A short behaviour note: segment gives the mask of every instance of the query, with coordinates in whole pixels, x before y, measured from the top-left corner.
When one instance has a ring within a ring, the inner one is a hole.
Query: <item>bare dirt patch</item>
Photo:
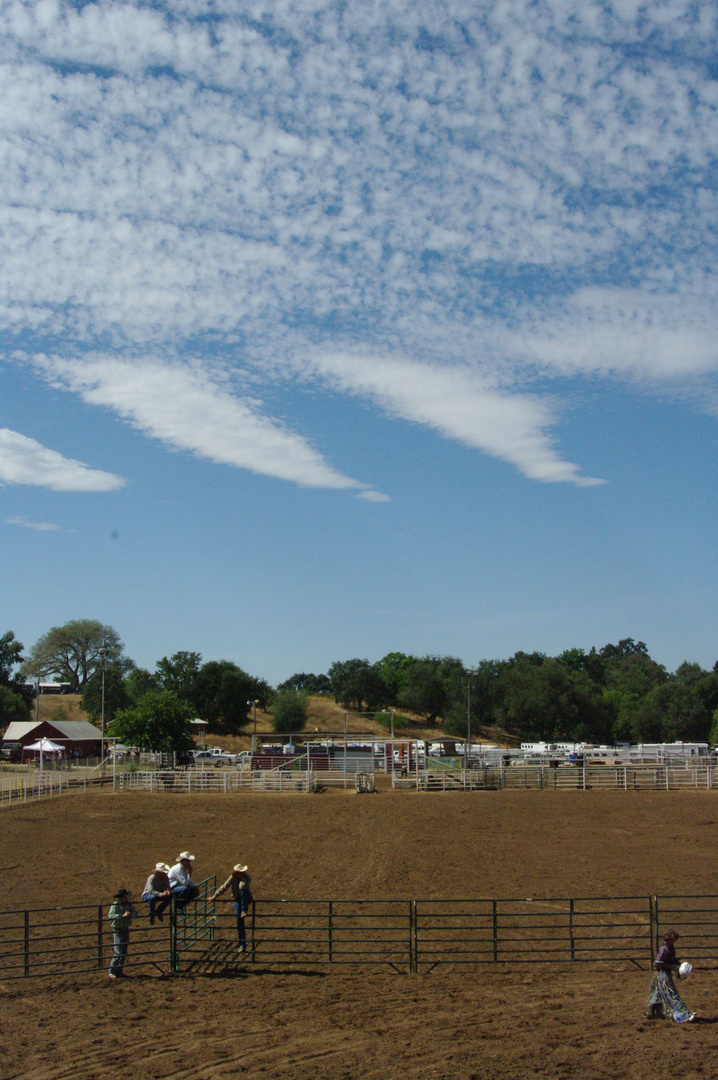
[[[55,1080],[113,1076],[218,1078],[252,1073],[286,1078],[446,1078],[603,1077],[668,1078],[678,1070],[683,1080],[713,1076],[718,1039],[718,972],[696,972],[686,987],[686,997],[705,1022],[678,1028],[642,1019],[648,972],[578,965],[446,969],[410,976],[373,968],[273,970],[240,966],[219,976],[190,975],[172,979],[140,973],[113,985],[104,973],[1,984],[0,1078]],[[239,857],[250,862],[257,898],[346,897],[379,898],[718,893],[718,807],[714,793],[607,792],[388,793],[359,797],[352,793],[328,792],[321,795],[176,796],[108,793],[73,796],[4,811],[1,815],[3,908],[104,901],[122,883],[138,891],[155,860],[171,860],[185,847],[197,852],[199,874],[224,873]]]

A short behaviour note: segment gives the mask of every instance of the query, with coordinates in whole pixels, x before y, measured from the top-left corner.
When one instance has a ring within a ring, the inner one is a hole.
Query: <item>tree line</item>
[[[104,681],[104,722],[121,741],[157,749],[180,749],[191,745],[189,721],[196,716],[208,721],[210,731],[236,735],[246,727],[254,708],[272,711],[275,731],[300,731],[306,720],[308,695],[329,694],[347,710],[370,714],[388,724],[390,711],[403,710],[454,737],[466,738],[470,714],[472,732],[499,730],[522,740],[608,743],[689,741],[718,742],[718,663],[709,671],[686,661],[672,674],[650,657],[645,643],[628,638],[587,652],[575,647],[556,656],[519,652],[504,660],[482,660],[471,669],[456,657],[391,652],[375,663],[359,658],[333,662],[325,674],[297,673],[276,688],[227,660],[204,661],[200,653],[182,650],[158,660],[153,672],[133,664],[116,630],[95,620],[75,620],[44,633],[24,658],[22,645],[10,631],[0,638],[0,724],[30,716],[31,700],[23,681],[52,675],[82,695],[82,707],[96,723],[101,719]],[[395,716],[397,729],[412,722]]]
[[[694,741],[718,743],[718,662],[709,672],[696,663],[684,662],[672,674],[650,657],[645,643],[628,638],[587,652],[574,647],[553,658],[541,652],[518,652],[505,660],[482,660],[473,668],[467,668],[460,659],[447,656],[416,657],[398,652],[390,653],[372,665],[365,658],[333,663],[326,675],[298,674],[283,685],[304,692],[330,692],[345,708],[371,712],[399,708],[420,715],[429,727],[440,724],[447,735],[466,738],[470,714],[473,732],[499,730],[523,740],[604,743]]]

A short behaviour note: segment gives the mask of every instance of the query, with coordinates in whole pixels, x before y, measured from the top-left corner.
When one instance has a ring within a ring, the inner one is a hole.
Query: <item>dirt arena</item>
[[[679,1026],[645,1021],[643,1008],[649,975],[633,966],[568,965],[438,968],[427,974],[402,975],[380,968],[270,970],[246,965],[222,974],[166,978],[144,972],[114,983],[104,973],[0,982],[0,1077],[4,1080],[65,1080],[180,1077],[207,1080],[246,1075],[323,1080],[481,1078],[708,1078],[718,1073],[718,971],[696,971],[684,991],[701,1022]],[[197,855],[197,879],[215,871],[222,879],[238,858],[249,862],[257,899],[576,896],[663,893],[718,893],[718,795],[706,792],[515,792],[428,794],[412,793],[202,796],[82,794],[1,811],[3,909],[104,901],[123,883],[138,893],[155,860],[171,861],[186,847]]]

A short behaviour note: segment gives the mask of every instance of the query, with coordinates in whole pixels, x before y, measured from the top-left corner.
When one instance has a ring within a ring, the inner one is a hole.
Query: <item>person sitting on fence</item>
[[[683,1001],[676,988],[673,977],[673,971],[678,972],[682,966],[676,955],[675,944],[680,935],[674,930],[670,930],[665,936],[654,963],[655,971],[652,977],[647,1005],[647,1015],[648,1019],[665,1018],[678,1022],[689,1022],[695,1019],[695,1013],[691,1012]]]
[[[213,904],[218,897],[231,888],[234,902],[234,909],[237,919],[238,953],[244,953],[246,949],[246,932],[245,919],[253,900],[250,886],[251,878],[247,872],[248,866],[237,863],[233,868],[232,873],[222,886],[218,888],[210,899]]]
[[[176,862],[169,871],[169,885],[177,910],[183,910],[187,903],[197,897],[200,891],[191,878],[195,856],[186,851],[179,854]]]
[[[124,965],[128,950],[130,935],[130,927],[133,918],[137,917],[138,913],[131,901],[131,893],[123,888],[115,893],[114,900],[109,910],[108,918],[113,931],[113,956],[109,969],[109,977],[113,979],[125,976]]]
[[[154,924],[155,918],[163,921],[163,912],[170,902],[171,894],[169,876],[170,868],[166,863],[158,862],[154,870],[149,876],[142,892],[142,899],[148,903],[150,925]]]

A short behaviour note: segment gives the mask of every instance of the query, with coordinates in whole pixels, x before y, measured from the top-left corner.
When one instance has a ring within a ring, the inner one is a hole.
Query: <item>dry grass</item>
[[[309,711],[305,734],[330,732],[343,733],[346,727],[347,734],[368,734],[383,738],[387,736],[387,728],[369,716],[363,716],[346,710],[328,695],[316,695],[309,698]],[[77,720],[86,721],[91,719],[80,707],[81,696],[77,694],[64,695],[41,695],[39,703],[39,721],[51,721],[54,714],[56,719]],[[429,727],[422,718],[415,714],[404,712],[396,714],[395,727],[395,737],[433,740],[442,738],[444,733],[441,727]],[[250,749],[253,720],[251,716],[245,734],[237,736],[209,734],[206,741],[208,745],[216,745],[235,753]],[[503,732],[477,730],[473,737],[473,742],[500,743],[504,745],[516,745],[516,740],[506,736]],[[272,713],[257,710],[256,721],[256,732],[265,735],[272,733]]]
[[[83,721],[91,720],[88,714],[80,708],[81,694],[69,694],[67,695],[40,695],[39,702],[39,718],[40,722],[56,720]],[[31,719],[35,720],[35,713],[33,708]]]

